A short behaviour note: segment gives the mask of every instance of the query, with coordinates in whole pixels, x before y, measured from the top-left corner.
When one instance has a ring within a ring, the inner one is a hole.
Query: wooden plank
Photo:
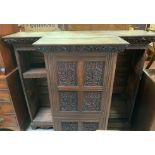
[[[7,90],[0,90],[0,102],[11,102],[10,95],[9,91]]]
[[[6,114],[14,114],[15,112],[12,104],[8,102],[1,102],[0,105],[0,113],[1,115]]]
[[[34,68],[30,69],[27,71],[23,73],[23,77],[26,78],[46,78],[47,77],[47,73],[45,68]]]
[[[18,125],[16,120],[16,116],[14,115],[0,115],[0,128],[13,127],[17,127]]]
[[[103,35],[99,37],[92,33],[91,36],[89,36],[82,34],[80,37],[78,33],[70,34],[70,32],[66,32],[65,34],[62,33],[60,38],[55,35],[55,38],[52,33],[48,35],[43,37],[34,43],[32,44],[35,45],[108,45],[106,44],[113,45],[117,45],[121,44],[123,45],[127,45],[130,44],[126,41],[120,38],[121,37],[107,35]],[[60,35],[59,33],[58,35]]]
[[[5,37],[2,38],[6,39],[13,38],[17,39],[22,38],[38,38],[38,39],[42,37],[46,37],[55,38],[72,38],[76,36],[76,38],[80,38],[83,37],[88,38],[92,38],[93,36],[98,38],[102,37],[106,35],[118,36],[119,37],[150,37],[155,35],[155,33],[154,32],[150,32],[142,30],[133,30],[135,31],[129,30],[119,30],[115,31],[69,31],[47,32],[20,32],[5,36]]]
[[[7,83],[5,79],[6,76],[3,77],[5,78],[1,78],[0,81],[0,89],[8,89],[8,87]]]
[[[89,91],[87,90],[92,91],[103,91],[103,87],[101,86],[58,86],[58,90],[61,91],[82,91],[80,92],[85,91]]]

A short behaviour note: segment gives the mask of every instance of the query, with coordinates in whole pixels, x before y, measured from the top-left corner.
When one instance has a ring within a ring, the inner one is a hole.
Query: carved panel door
[[[114,75],[116,64],[117,53],[75,53],[52,53],[48,52],[50,53],[45,53],[46,67],[47,65],[48,81],[50,86],[49,89],[51,95],[50,99],[51,99],[52,112],[55,130],[90,130],[105,129],[107,128],[107,124],[110,106],[111,100]]]

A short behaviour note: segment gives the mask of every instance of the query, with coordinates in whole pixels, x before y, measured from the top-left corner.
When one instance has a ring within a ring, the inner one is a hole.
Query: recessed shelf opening
[[[53,127],[52,118],[51,108],[50,107],[49,96],[47,83],[47,79],[45,78],[37,78],[33,79],[33,78],[31,79],[24,79],[25,83],[25,87],[27,95],[27,96],[29,103],[29,107],[31,112],[32,118],[32,122],[31,124],[32,128],[38,128],[36,127],[44,128],[48,128]]]

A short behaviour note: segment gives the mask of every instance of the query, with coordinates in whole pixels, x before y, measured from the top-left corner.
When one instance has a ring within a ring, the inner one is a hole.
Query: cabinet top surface
[[[38,38],[39,36],[39,38],[47,34],[49,32],[16,32],[18,33],[14,33],[10,35],[5,36],[2,38],[30,38],[34,37]]]
[[[119,37],[115,36],[106,35],[102,35],[102,38],[101,36],[99,37],[95,35],[88,36],[86,35],[78,36],[80,35],[74,35],[70,36],[68,35],[64,35],[64,37],[61,36],[60,39],[58,36],[54,37],[53,35],[50,35],[43,37],[34,43],[33,45],[47,46],[54,45],[128,45],[129,43]]]
[[[2,38],[26,38],[37,37],[35,38],[46,36],[46,37],[55,38],[70,38],[79,37],[77,38],[86,37],[102,37],[104,35],[110,35],[122,37],[144,37],[155,36],[155,33],[153,32],[149,32],[142,30],[125,30],[109,31],[103,31],[100,30],[96,31],[62,31],[46,32],[19,32],[9,35],[8,35]]]

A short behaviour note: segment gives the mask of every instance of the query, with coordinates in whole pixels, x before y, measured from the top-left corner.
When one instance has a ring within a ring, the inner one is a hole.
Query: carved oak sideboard
[[[25,95],[31,119],[31,123],[32,127],[40,127],[45,128],[54,126],[55,129],[60,130],[64,127],[63,130],[68,130],[70,125],[74,129],[85,130],[100,128],[105,129],[107,125],[108,115],[109,117],[108,129],[126,130],[130,130],[130,123],[141,76],[145,55],[145,48],[150,42],[155,40],[155,33],[135,30],[137,31],[92,31],[50,32],[46,33],[26,32],[28,33],[21,32],[4,37],[4,41],[8,44],[13,46],[16,54],[16,58]],[[103,102],[107,101],[103,107],[98,104],[101,98]],[[114,47],[110,45],[118,39],[120,42]],[[113,77],[115,70],[114,83],[112,87],[113,80],[105,76]],[[110,89],[111,91],[112,95],[111,108],[110,104]],[[121,45],[123,42],[127,44],[125,41],[129,42],[129,46]],[[97,122],[100,114],[102,117],[98,125]],[[106,45],[101,45],[105,40],[108,41]],[[102,114],[94,111],[104,110]],[[73,113],[68,111],[66,113],[65,110],[74,110]],[[76,44],[69,46],[67,45],[72,42]],[[54,44],[59,42],[59,46]],[[69,122],[70,117],[73,121]],[[84,45],[81,43],[83,42],[87,43]],[[40,40],[34,44],[33,43],[38,40]],[[117,63],[116,60],[116,54],[117,56]],[[110,39],[105,39],[109,37]]]

